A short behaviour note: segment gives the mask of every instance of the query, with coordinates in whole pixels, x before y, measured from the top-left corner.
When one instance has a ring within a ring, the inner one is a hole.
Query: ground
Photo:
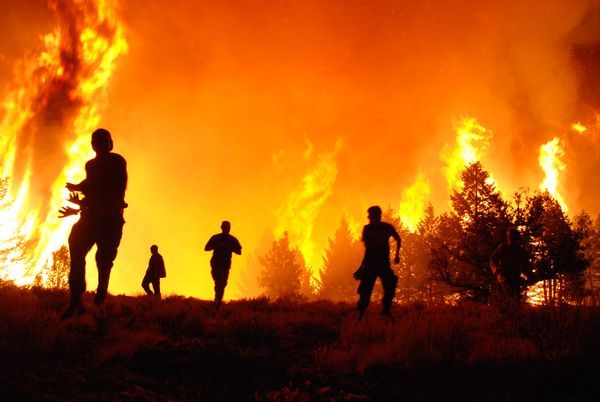
[[[211,302],[173,296],[160,301],[144,297],[111,296],[101,308],[93,306],[91,295],[86,296],[88,313],[72,320],[60,321],[59,317],[68,299],[67,292],[41,289],[23,289],[3,284],[0,292],[0,400],[89,400],[310,401],[433,401],[584,401],[600,400],[600,392],[596,386],[600,358],[600,309],[591,307],[542,308],[472,304],[456,306],[395,306],[393,322],[378,315],[379,306],[372,306],[366,319],[358,322],[352,304],[317,301],[256,299],[228,302],[217,312]]]

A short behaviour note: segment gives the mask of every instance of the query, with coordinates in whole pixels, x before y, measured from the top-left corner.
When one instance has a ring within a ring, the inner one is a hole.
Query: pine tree
[[[300,252],[296,249],[290,248],[288,235],[286,231],[282,238],[273,242],[272,247],[265,256],[260,257],[260,262],[264,267],[259,277],[259,284],[265,291],[265,295],[278,297],[287,296],[295,296],[299,294],[301,289],[301,278],[302,274],[305,269],[301,264]]]
[[[587,238],[586,249],[586,257],[590,265],[586,273],[587,285],[591,299],[592,305],[597,305],[600,301],[600,215],[598,215],[594,222],[591,230]]]
[[[495,280],[489,266],[489,258],[496,247],[504,241],[507,228],[512,224],[508,212],[508,204],[504,201],[481,164],[477,162],[468,166],[461,175],[463,186],[451,195],[452,211],[440,217],[439,230],[441,241],[432,252],[432,267],[438,278],[453,287],[465,297],[487,301],[492,286]]]
[[[595,224],[590,215],[584,211],[580,214],[574,217],[574,223],[575,231],[579,234],[581,247],[583,255],[587,264],[587,269],[580,274],[581,280],[580,287],[581,296],[586,297],[595,305],[597,298],[596,296],[599,276],[600,256],[600,237]]]
[[[556,304],[564,302],[569,287],[573,285],[580,290],[571,289],[571,293],[576,298],[575,294],[580,292],[583,283],[583,273],[588,265],[581,244],[583,233],[573,229],[571,223],[558,203],[551,195],[546,192],[536,194],[528,199],[526,218],[526,235],[530,245],[535,273],[538,280],[543,280],[544,299],[547,304]]]
[[[412,233],[409,231],[402,229],[398,232],[401,238],[400,262],[397,267],[398,279],[397,293],[396,296],[399,302],[408,303],[415,301],[420,297],[420,287],[422,279],[419,270],[418,260],[419,258],[420,237],[418,233]]]
[[[15,233],[13,227],[6,228],[3,226],[11,222],[4,222],[0,221],[0,231],[6,230],[7,231],[12,232],[10,237],[2,239],[4,240],[2,244],[0,244],[0,279],[6,281],[7,276],[7,266],[16,262],[24,260],[26,257],[25,252],[28,246],[28,245],[18,228]],[[0,210],[11,207],[11,201],[8,192],[8,178],[0,178]]]
[[[58,289],[63,289],[68,287],[68,280],[70,268],[70,255],[67,247],[63,245],[59,250],[53,252],[53,260],[52,265],[47,268],[47,284],[49,288]]]
[[[414,233],[404,230],[400,233],[402,240],[398,287],[398,298],[402,301],[407,303],[420,301],[430,303],[444,302],[444,298],[448,293],[448,288],[438,280],[431,269],[432,249],[440,245],[439,232],[439,218],[435,216],[434,210],[431,204],[426,208],[424,216],[419,223],[417,229]]]
[[[356,298],[356,292],[357,284],[352,275],[355,270],[359,267],[362,259],[363,248],[360,242],[354,240],[348,224],[347,219],[343,218],[332,240],[330,237],[323,261],[323,267],[320,272],[321,279],[319,296],[336,300],[351,300]]]
[[[446,296],[450,293],[447,285],[443,282],[439,281],[432,268],[433,255],[431,251],[440,246],[441,242],[439,231],[440,220],[435,214],[433,206],[429,204],[425,211],[425,215],[419,223],[417,231],[419,238],[417,263],[419,272],[422,272],[423,288],[422,299],[430,304],[435,303],[443,303]]]

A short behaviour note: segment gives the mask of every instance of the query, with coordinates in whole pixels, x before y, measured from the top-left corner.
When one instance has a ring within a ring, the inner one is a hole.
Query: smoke
[[[19,109],[21,113],[26,113],[27,117],[20,128],[16,126],[14,132],[5,134],[16,136],[15,140],[17,152],[15,169],[13,179],[17,182],[21,180],[25,171],[31,169],[32,184],[31,189],[34,193],[35,206],[41,207],[40,215],[45,216],[47,212],[53,184],[68,162],[67,145],[73,142],[78,135],[90,133],[77,133],[73,131],[74,122],[84,106],[90,103],[89,95],[81,91],[81,84],[95,75],[99,67],[89,60],[84,60],[83,38],[84,32],[99,30],[102,20],[93,21],[89,15],[98,14],[97,5],[92,1],[51,1],[49,5],[56,21],[56,31],[43,37],[43,48],[32,56],[21,61],[12,85],[15,91],[24,90],[30,92],[20,99]],[[110,43],[113,39],[114,29],[105,24],[102,28],[102,33]]]
[[[11,188],[28,188],[27,196],[16,204],[10,201],[11,194],[6,195],[6,202],[11,204],[11,220],[22,222],[33,229],[21,235],[33,243],[27,267],[18,268],[12,267],[11,278],[21,283],[30,282],[54,250],[65,241],[67,224],[58,222],[56,211],[62,202],[65,182],[82,176],[82,172],[73,173],[72,164],[82,165],[91,154],[90,150],[81,150],[81,142],[89,143],[89,134],[98,121],[98,112],[104,103],[105,85],[112,72],[114,59],[127,49],[117,25],[112,24],[114,3],[90,0],[48,1],[49,10],[54,14],[55,23],[53,32],[43,34],[35,48],[16,62],[14,74],[8,89],[3,95],[2,134],[1,144],[3,157],[0,167]]]
[[[572,212],[584,207],[593,213],[599,212],[596,174],[600,161],[588,151],[598,144],[593,133],[599,102],[597,45],[600,41],[599,0],[551,1],[430,1],[426,2],[337,0],[291,2],[229,0],[193,2],[175,0],[165,3],[134,0],[123,3],[121,17],[126,25],[130,52],[114,77],[109,94],[110,107],[103,115],[102,124],[114,132],[115,150],[127,157],[130,176],[125,232],[112,283],[113,291],[136,292],[146,262],[148,245],[159,244],[171,273],[164,284],[166,291],[209,297],[212,286],[204,244],[225,218],[233,222],[232,233],[239,238],[246,252],[258,257],[264,235],[281,228],[282,214],[312,166],[306,159],[333,149],[339,137],[344,145],[330,160],[337,172],[325,199],[310,217],[312,228],[310,243],[317,257],[344,214],[352,221],[363,221],[369,205],[398,206],[403,194],[422,173],[429,183],[432,204],[439,211],[447,207],[448,192],[441,151],[455,144],[454,120],[467,116],[473,117],[492,134],[483,162],[505,194],[523,185],[535,189],[544,177],[537,160],[539,146],[560,135],[566,148],[563,195]],[[579,120],[590,129],[585,135],[573,134],[570,125]],[[234,256],[233,269],[260,268]],[[44,120],[57,121],[71,117],[68,106],[60,113]],[[39,144],[38,154],[52,146]],[[581,189],[593,185],[594,191]]]
[[[521,185],[537,188],[544,176],[537,162],[538,147],[566,128],[578,117],[581,101],[573,55],[576,34],[597,3],[590,1],[564,1],[541,5],[537,2],[477,2],[441,1],[424,3],[391,1],[373,2],[343,1],[273,2],[220,1],[193,3],[174,0],[167,6],[130,1],[123,10],[132,49],[117,79],[110,103],[119,107],[108,111],[106,118],[114,128],[117,148],[128,158],[131,176],[126,231],[121,259],[144,264],[146,244],[164,242],[165,259],[177,268],[164,285],[179,292],[211,297],[208,254],[201,251],[204,241],[217,230],[220,220],[229,219],[246,252],[256,256],[269,247],[260,243],[264,233],[279,230],[292,195],[298,191],[311,167],[305,157],[307,137],[311,142],[313,155],[333,150],[339,137],[344,144],[333,160],[337,174],[329,195],[313,216],[311,242],[316,260],[344,214],[362,223],[369,205],[396,206],[421,169],[431,185],[431,200],[438,211],[447,208],[448,193],[440,155],[444,146],[455,145],[454,120],[471,115],[493,134],[483,162],[507,194]],[[262,269],[258,264],[247,264],[243,256],[233,261],[233,270]],[[116,270],[123,283],[138,283],[139,273]]]

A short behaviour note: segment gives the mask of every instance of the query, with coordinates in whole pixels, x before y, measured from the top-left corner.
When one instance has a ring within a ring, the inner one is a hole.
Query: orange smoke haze
[[[112,131],[116,150],[128,160],[129,178],[124,234],[111,281],[110,292],[138,294],[152,244],[157,243],[168,267],[163,292],[210,298],[213,292],[207,253],[202,248],[224,219],[232,221],[232,232],[244,246],[242,257],[234,256],[232,274],[225,298],[252,296],[260,293],[253,279],[261,268],[257,257],[265,253],[274,238],[288,230],[292,244],[299,247],[314,273],[318,271],[323,249],[344,215],[356,231],[365,220],[367,207],[376,204],[415,215],[430,201],[439,213],[448,207],[447,155],[457,145],[457,121],[470,116],[485,130],[487,144],[478,156],[506,196],[523,185],[537,190],[545,176],[537,161],[540,146],[559,136],[564,149],[558,187],[570,212],[599,213],[600,157],[598,146],[600,99],[600,0],[538,1],[431,1],[427,2],[318,0],[297,2],[234,0],[149,2],[130,0],[122,2],[116,11],[128,45],[128,53],[120,55],[106,89],[106,105],[98,125]],[[15,80],[15,64],[40,46],[40,37],[52,31],[57,23],[44,1],[3,1],[0,28],[5,39],[0,45],[0,84],[4,95]],[[34,161],[39,166],[55,166],[55,149],[68,146],[60,135],[38,135],[38,148],[49,151]],[[88,259],[88,288],[96,287],[95,269],[92,252]],[[576,123],[587,129],[580,133],[571,128]],[[415,220],[402,219],[408,227]]]

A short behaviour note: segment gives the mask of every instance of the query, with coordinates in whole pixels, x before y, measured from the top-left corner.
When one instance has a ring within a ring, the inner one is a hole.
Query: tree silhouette
[[[259,285],[265,290],[265,294],[269,296],[290,296],[299,295],[301,288],[301,278],[302,274],[305,269],[301,264],[302,261],[299,250],[290,248],[288,235],[286,231],[282,238],[273,242],[272,247],[265,256],[260,257],[260,261],[264,268],[259,277]]]
[[[447,284],[439,280],[432,269],[433,261],[433,250],[440,247],[441,241],[439,232],[440,220],[435,214],[433,206],[429,204],[425,211],[425,215],[419,223],[417,230],[417,255],[416,262],[417,266],[416,270],[420,273],[420,284],[419,288],[421,292],[420,298],[430,304],[435,303],[443,303],[445,296],[450,293]]]
[[[570,222],[555,199],[553,199],[547,192],[535,194],[528,199],[526,218],[526,234],[529,241],[536,278],[543,281],[544,299],[547,304],[556,304],[564,302],[568,291],[573,297],[578,298],[582,296],[583,274],[588,265],[581,242],[584,236],[585,224],[578,230],[573,230]]]
[[[592,304],[597,305],[600,300],[600,215],[598,215],[591,228],[584,238],[585,255],[590,265],[586,273],[586,281]]]
[[[49,288],[58,289],[63,289],[68,287],[68,279],[70,267],[70,255],[67,247],[63,245],[62,247],[53,253],[53,260],[52,265],[46,268],[47,272],[47,281],[46,283]]]
[[[359,241],[354,240],[346,219],[342,218],[339,226],[334,235],[333,239],[329,238],[329,243],[323,259],[323,267],[320,272],[321,279],[319,296],[336,300],[355,300],[357,285],[351,274],[360,266],[362,257],[363,247]]]
[[[8,238],[4,238],[2,244],[0,244],[0,279],[6,279],[6,269],[8,265],[24,259],[27,247],[27,243],[20,232],[19,227],[15,232],[13,227],[6,228],[3,226],[12,222],[4,222],[0,221],[0,231],[6,230],[13,233]],[[11,201],[8,195],[8,178],[0,178],[0,211],[11,207]]]
[[[301,267],[300,282],[300,294],[306,297],[310,298],[315,296],[315,288],[312,282],[312,276],[311,272],[305,262],[303,255],[297,249],[297,264]]]
[[[600,283],[600,235],[598,228],[599,221],[594,222],[589,214],[584,211],[582,213],[574,217],[574,223],[575,231],[579,234],[581,238],[580,242],[583,254],[588,265],[587,270],[581,273],[580,275],[582,282],[581,287],[583,297],[588,297],[592,304],[596,304],[598,293],[598,286]]]
[[[399,277],[396,296],[399,302],[408,303],[421,298],[424,271],[422,270],[423,266],[419,260],[421,256],[420,250],[421,244],[421,239],[419,233],[412,233],[402,228],[399,232],[402,240],[402,244],[400,252],[400,262],[397,269]]]
[[[508,213],[508,205],[502,198],[488,174],[480,163],[476,162],[466,167],[461,176],[463,187],[455,190],[451,196],[452,211],[441,216],[439,223],[440,244],[433,249],[431,266],[438,278],[455,288],[464,297],[487,301],[495,279],[489,267],[489,258],[495,248],[505,240],[505,233],[511,222]]]

